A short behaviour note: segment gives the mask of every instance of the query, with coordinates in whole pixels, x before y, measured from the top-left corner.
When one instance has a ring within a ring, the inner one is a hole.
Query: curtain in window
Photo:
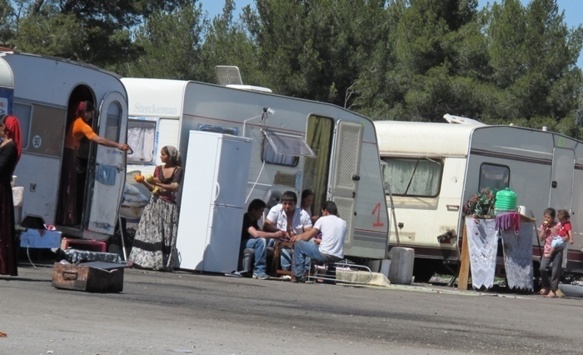
[[[391,187],[391,192],[395,195],[404,195],[433,197],[438,195],[442,168],[442,164],[431,160],[415,159],[402,159],[384,158],[383,160],[388,164],[385,169],[384,181],[388,182]]]
[[[128,130],[128,145],[133,148],[133,153],[128,155],[129,162],[137,162],[146,163],[154,161],[155,137],[155,128],[151,127],[130,127]]]
[[[310,116],[308,122],[308,129],[306,141],[317,157],[312,159],[307,158],[305,163],[304,172],[304,189],[311,189],[314,193],[314,204],[311,211],[318,216],[322,207],[322,203],[326,200],[332,138],[334,123],[332,119],[318,116]]]

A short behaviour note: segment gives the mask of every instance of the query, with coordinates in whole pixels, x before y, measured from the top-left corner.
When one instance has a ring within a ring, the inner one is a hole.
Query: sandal
[[[549,294],[550,290],[543,288],[542,288],[539,293],[541,295],[545,296]]]

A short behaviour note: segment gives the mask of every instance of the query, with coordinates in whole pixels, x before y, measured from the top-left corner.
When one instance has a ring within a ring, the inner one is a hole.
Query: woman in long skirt
[[[20,126],[16,117],[12,116],[2,116],[0,119],[0,138],[2,138],[0,145],[0,274],[4,275],[17,276],[17,249],[18,245],[15,230],[15,221],[13,199],[11,184],[12,175],[19,160],[21,153],[21,143]]]
[[[177,192],[181,182],[183,171],[178,150],[172,146],[166,146],[161,149],[160,155],[161,161],[165,164],[156,166],[152,180],[139,179],[152,193],[150,203],[146,206],[140,219],[139,225],[133,243],[129,259],[135,267],[159,270],[172,271],[176,265],[176,242],[178,218],[178,207],[176,203]]]

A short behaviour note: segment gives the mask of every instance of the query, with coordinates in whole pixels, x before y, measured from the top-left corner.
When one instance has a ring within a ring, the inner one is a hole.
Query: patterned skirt
[[[176,248],[178,213],[177,205],[163,200],[156,196],[152,196],[149,204],[146,206],[140,219],[139,225],[135,235],[129,259],[136,266],[140,268],[146,268],[156,270],[172,271],[176,266],[177,257]]]

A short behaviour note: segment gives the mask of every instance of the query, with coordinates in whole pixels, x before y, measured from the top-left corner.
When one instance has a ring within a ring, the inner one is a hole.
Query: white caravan
[[[160,164],[159,151],[165,145],[175,145],[185,156],[190,130],[197,130],[231,134],[252,139],[251,159],[247,181],[246,204],[257,197],[271,205],[275,204],[283,191],[292,190],[299,194],[307,187],[315,192],[315,211],[319,211],[323,200],[332,200],[337,203],[341,217],[347,220],[349,227],[345,251],[346,256],[376,259],[384,259],[387,255],[389,229],[386,202],[384,196],[375,130],[371,121],[364,117],[330,104],[197,82],[155,79],[122,78],[129,100],[128,142],[135,152],[128,156],[128,171],[139,170],[144,174],[152,172],[156,164]],[[232,236],[234,242],[240,241],[240,235]],[[203,150],[199,154],[209,154]]]
[[[124,87],[116,75],[92,66],[54,58],[0,51],[0,108],[6,113],[17,116],[21,124],[23,147],[22,155],[15,172],[18,184],[24,187],[22,217],[31,216],[41,218],[47,224],[55,224],[59,197],[64,195],[59,190],[66,127],[72,122],[76,105],[84,99],[93,102],[98,112],[92,123],[95,132],[114,141],[125,142],[127,129],[127,95]],[[73,226],[56,226],[63,234],[86,238],[103,240],[113,235],[118,216],[118,210],[125,181],[125,155],[115,149],[97,145],[84,141],[80,149],[79,157],[87,159],[86,172],[80,174],[78,186],[79,191],[78,212],[80,216],[80,224]],[[110,175],[106,185],[95,178],[103,167],[107,167]],[[111,179],[111,173],[115,170],[115,179]]]
[[[491,126],[470,124],[428,123],[419,122],[375,121],[381,158],[384,165],[384,180],[389,184],[393,197],[401,245],[414,248],[416,257],[415,268],[416,279],[427,279],[435,272],[460,259],[458,238],[462,233],[463,205],[475,194],[484,188],[499,189],[508,187],[517,193],[519,205],[525,205],[528,215],[533,215],[540,224],[545,207],[570,210],[572,216],[575,244],[569,247],[567,269],[582,269],[583,255],[581,251],[583,244],[582,224],[578,212],[582,211],[583,149],[581,142],[557,133],[510,126]],[[533,232],[533,255],[538,255],[538,243]],[[393,245],[397,239],[393,230],[390,239]]]

